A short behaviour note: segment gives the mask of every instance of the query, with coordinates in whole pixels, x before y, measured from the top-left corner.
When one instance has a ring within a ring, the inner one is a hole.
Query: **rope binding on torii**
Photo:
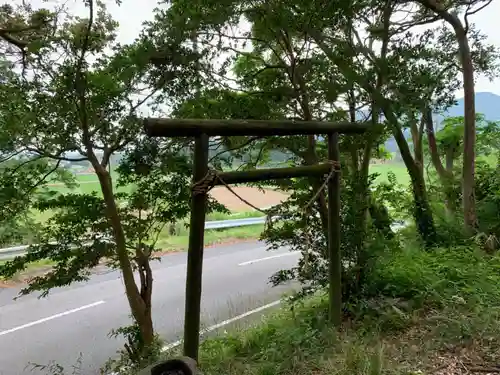
[[[203,194],[208,194],[212,188],[214,188],[217,182],[219,182],[235,196],[244,203],[267,216],[265,226],[272,229],[272,210],[264,210],[251,203],[240,195],[228,184],[221,178],[219,172],[211,168],[203,178],[195,182],[190,186],[194,195]],[[308,269],[308,260],[311,243],[311,239],[308,229],[308,212],[321,193],[326,187],[328,183],[335,173],[341,173],[341,162],[334,160],[327,160],[326,163],[331,165],[331,169],[322,184],[307,203],[301,210],[301,214],[305,222],[305,237],[307,250],[304,256],[304,261],[305,269]]]

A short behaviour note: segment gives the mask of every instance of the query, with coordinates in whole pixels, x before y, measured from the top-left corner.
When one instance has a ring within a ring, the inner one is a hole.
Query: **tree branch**
[[[222,154],[228,152],[235,151],[244,147],[247,146],[253,142],[257,140],[262,139],[262,137],[256,136],[255,137],[251,137],[248,139],[242,144],[220,152],[210,158],[208,162],[211,163],[212,161],[213,160]]]
[[[464,18],[465,28],[466,34],[469,30],[469,24],[468,17],[477,13],[485,8],[491,4],[492,0],[487,0],[486,3],[476,9],[472,10],[469,9],[473,6],[474,2],[471,2],[468,7],[465,13]]]
[[[55,166],[45,174],[43,176],[39,181],[28,190],[26,195],[33,191],[35,189],[39,186],[53,173],[59,168],[61,162],[62,161],[58,160]]]
[[[15,151],[17,152],[12,153],[7,156],[0,158],[0,163],[2,163],[8,161],[14,157],[20,154],[25,151],[26,151],[26,149],[22,149],[19,151]]]
[[[16,38],[13,36],[11,34],[8,30],[0,29],[0,38],[5,40],[8,43],[13,45],[21,50],[24,50],[28,44],[28,43]]]
[[[70,150],[63,150],[61,151],[57,154],[52,154],[43,150],[30,147],[25,147],[26,151],[34,152],[35,153],[43,158],[48,158],[60,161],[76,162],[85,161],[89,159],[87,157],[75,158],[71,158],[60,156],[65,152]]]
[[[85,63],[85,57],[90,45],[90,33],[91,35],[94,19],[94,0],[88,0],[89,16],[80,55],[77,61],[75,79],[75,87],[77,95],[77,108],[80,118],[80,123],[82,130],[83,141],[87,155],[93,166],[99,163],[98,162],[92,148],[88,119],[86,95],[87,86],[86,77],[83,72],[83,67]]]
[[[434,130],[432,116],[432,111],[430,107],[427,107],[422,114],[422,118],[426,125],[426,131],[428,140],[429,150],[431,156],[431,160],[439,176],[442,180],[446,180],[450,177],[444,167],[441,161],[438,149],[435,135]]]

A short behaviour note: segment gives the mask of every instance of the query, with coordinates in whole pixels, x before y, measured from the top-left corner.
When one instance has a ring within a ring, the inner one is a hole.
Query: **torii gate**
[[[327,174],[331,174],[327,187],[329,201],[328,208],[329,300],[329,314],[331,322],[337,326],[341,324],[342,312],[341,264],[340,241],[340,186],[338,134],[353,134],[365,132],[369,127],[369,123],[334,122],[279,120],[239,120],[171,119],[149,118],[144,120],[145,131],[149,137],[195,137],[194,154],[193,179],[187,269],[184,332],[184,355],[197,360],[198,356],[200,328],[200,309],[202,286],[202,273],[204,242],[204,231],[208,190],[215,185],[242,183],[298,177],[322,177]],[[209,136],[261,136],[317,135],[315,134],[326,134],[328,139],[328,156],[329,162],[308,166],[213,173],[208,166]]]

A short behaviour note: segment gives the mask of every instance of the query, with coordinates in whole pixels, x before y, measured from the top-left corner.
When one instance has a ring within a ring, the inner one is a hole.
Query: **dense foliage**
[[[0,8],[0,204],[0,244],[15,244],[21,240],[31,245],[27,254],[0,264],[0,276],[10,278],[34,263],[49,259],[54,266],[46,273],[30,280],[23,293],[40,291],[45,295],[53,288],[88,279],[94,267],[103,263],[121,270],[133,324],[119,331],[129,338],[125,353],[128,368],[136,369],[156,357],[158,345],[151,314],[153,273],[150,264],[158,250],[157,239],[167,226],[172,228],[189,215],[193,140],[151,140],[143,134],[141,118],[153,114],[179,118],[344,121],[369,123],[367,134],[341,137],[341,216],[344,316],[353,317],[371,306],[361,306],[360,301],[386,296],[436,303],[466,289],[456,283],[439,290],[439,297],[422,293],[440,277],[453,280],[453,266],[471,261],[483,267],[485,254],[470,249],[478,247],[490,253],[499,249],[500,178],[498,160],[500,124],[474,112],[473,74],[497,75],[498,52],[467,18],[481,7],[484,1],[437,3],[433,1],[356,0],[339,2],[279,0],[253,1],[172,0],[160,3],[153,21],[145,23],[143,31],[130,45],[117,43],[118,24],[100,1],[85,0],[86,16],[70,15],[64,7],[51,11],[5,5]],[[265,228],[262,237],[271,249],[286,246],[303,254],[297,266],[270,277],[274,284],[296,279],[305,286],[296,298],[317,293],[329,285],[327,245],[327,194],[322,189],[324,179],[311,177],[261,183],[290,194],[288,199],[270,210],[269,215],[281,215],[281,221]],[[253,169],[274,164],[298,166],[328,161],[324,136],[222,137],[212,140],[210,167],[218,171],[229,168]],[[408,187],[389,174],[387,183],[369,169],[373,161],[391,158],[382,144],[393,137],[409,177]],[[99,182],[99,192],[76,192],[77,182],[67,166],[87,166]],[[442,124],[433,124],[433,114],[449,109],[463,84],[466,101],[464,116],[445,119]],[[399,235],[393,225],[400,221],[417,236]],[[224,207],[210,198],[207,210],[226,211]],[[415,252],[405,254],[403,241],[411,241]],[[68,189],[59,192],[49,187],[60,183]],[[445,247],[456,244],[456,255]],[[47,216],[42,222],[34,216],[41,213]],[[463,279],[472,280],[473,274],[464,274]]]

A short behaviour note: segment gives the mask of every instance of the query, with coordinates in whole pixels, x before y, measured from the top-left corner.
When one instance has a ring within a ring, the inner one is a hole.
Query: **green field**
[[[71,192],[69,191],[83,193],[100,192],[100,188],[97,176],[94,174],[75,174],[76,181],[79,185],[77,188],[71,189],[67,187],[61,183],[49,184],[48,187],[59,192],[64,193]],[[116,184],[118,177],[117,173],[113,171],[112,176],[114,184]]]
[[[378,164],[374,164],[370,166],[370,173],[378,173],[381,175],[377,177],[377,182],[386,182],[388,179],[388,173],[391,172],[395,175],[398,182],[403,185],[407,185],[411,182],[406,168],[404,164],[395,162],[394,163]]]
[[[97,178],[94,174],[75,174],[76,179],[79,184],[77,188],[71,190],[60,183],[50,185],[50,188],[62,192],[67,192],[71,191],[84,193],[95,192],[99,192],[100,190],[99,184]],[[410,183],[406,168],[403,163],[393,163],[370,165],[370,173],[380,173],[379,181],[386,181],[388,172],[393,172],[396,176],[399,183],[404,184]],[[115,184],[118,177],[116,173],[113,173],[113,177]]]
[[[370,167],[370,173],[379,173],[380,175],[377,179],[378,182],[387,181],[387,176],[390,171],[395,174],[398,183],[406,186],[406,185],[410,184],[410,178],[408,174],[407,170],[405,166],[402,162],[388,162],[385,164],[372,164]],[[497,155],[493,154],[488,155],[477,155],[477,162],[485,162],[491,165],[491,166],[495,166],[498,162]],[[429,173],[434,173],[434,169],[432,165],[429,168]]]

